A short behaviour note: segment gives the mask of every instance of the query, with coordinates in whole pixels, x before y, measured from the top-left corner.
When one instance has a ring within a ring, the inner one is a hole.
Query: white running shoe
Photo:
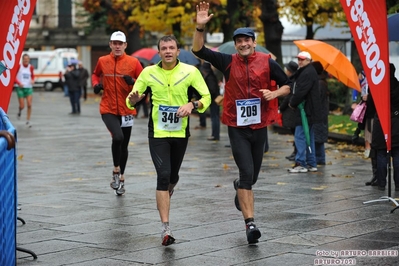
[[[119,186],[119,188],[115,190],[115,194],[119,196],[123,195],[125,193],[124,182],[125,181],[120,181]]]
[[[175,238],[174,238],[169,226],[168,226],[164,228],[163,229],[161,234],[162,244],[162,245],[167,246],[173,244],[175,242]]]
[[[113,172],[112,180],[110,184],[111,188],[115,190],[119,189],[120,183],[120,173],[118,172]]]
[[[297,164],[292,168],[288,169],[288,172],[291,173],[304,173],[308,172],[308,169],[298,164]]]

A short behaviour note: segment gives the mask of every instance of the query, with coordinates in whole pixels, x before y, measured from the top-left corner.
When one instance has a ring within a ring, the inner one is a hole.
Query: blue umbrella
[[[399,41],[399,29],[398,31],[399,25],[399,13],[394,13],[396,14],[390,14],[387,19],[388,21],[388,31],[389,41]]]
[[[192,52],[182,49],[180,49],[180,53],[178,57],[179,60],[184,63],[196,66],[196,65],[200,65],[200,61]],[[159,55],[157,54],[155,54],[153,58],[149,61],[154,64],[158,63],[161,59]]]
[[[79,60],[72,58],[69,62],[68,64],[71,65],[77,65],[79,62]]]

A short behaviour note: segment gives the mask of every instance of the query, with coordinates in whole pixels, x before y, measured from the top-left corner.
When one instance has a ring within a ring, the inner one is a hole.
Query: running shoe
[[[26,123],[26,126],[29,128],[33,127],[32,126],[28,120]]]
[[[247,240],[249,244],[252,244],[260,242],[257,240],[261,237],[261,233],[260,231],[253,222],[251,222],[246,224],[246,230]]]
[[[124,183],[124,179],[122,182],[121,179],[119,185],[118,189],[115,190],[115,194],[119,196],[124,194],[125,192]]]
[[[291,155],[284,157],[288,160],[291,161],[295,161],[295,158],[296,154],[294,151]]]
[[[298,163],[296,163],[293,167],[293,168],[288,169],[288,172],[291,173],[304,173],[308,172],[308,169],[302,166]]]
[[[307,168],[309,172],[317,172],[318,171],[317,167],[314,167],[308,166],[308,168]]]
[[[111,188],[115,190],[119,189],[120,183],[120,173],[118,172],[113,172],[112,180],[110,184]]]
[[[238,211],[242,211],[241,210],[239,203],[237,192],[236,192],[236,194],[234,200],[235,205]],[[237,191],[238,187],[238,185],[239,179],[237,179],[233,181],[234,189]]]
[[[19,120],[21,116],[21,111],[19,111],[17,115],[17,119]]]
[[[175,242],[175,238],[174,238],[169,226],[168,226],[164,228],[163,229],[161,234],[162,244],[162,245],[167,246],[173,244]]]

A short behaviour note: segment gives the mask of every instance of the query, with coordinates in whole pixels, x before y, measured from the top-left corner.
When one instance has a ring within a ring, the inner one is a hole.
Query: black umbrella
[[[185,49],[180,49],[180,52],[178,58],[181,62],[195,66],[200,65],[200,61],[191,51],[183,50]],[[154,64],[158,63],[161,59],[159,55],[157,54],[156,53],[150,61]]]
[[[233,54],[237,53],[237,50],[235,48],[234,41],[230,41],[225,43],[224,43],[218,47],[217,46],[217,51],[228,54]],[[255,51],[264,53],[269,54],[270,54],[275,61],[276,57],[269,51],[264,47],[260,45],[256,45],[255,50]]]

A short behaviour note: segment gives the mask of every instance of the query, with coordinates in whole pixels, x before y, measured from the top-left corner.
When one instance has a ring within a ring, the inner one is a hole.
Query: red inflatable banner
[[[6,0],[0,1],[0,8],[2,16],[2,26],[0,28],[0,107],[7,113],[10,98],[13,88],[17,68],[20,62],[21,53],[22,53],[28,32],[31,19],[36,4],[36,0]]]
[[[362,64],[376,108],[381,124],[384,133],[388,152],[391,148],[391,131],[390,108],[389,50],[386,5],[385,1],[367,0],[340,0],[346,15]]]

